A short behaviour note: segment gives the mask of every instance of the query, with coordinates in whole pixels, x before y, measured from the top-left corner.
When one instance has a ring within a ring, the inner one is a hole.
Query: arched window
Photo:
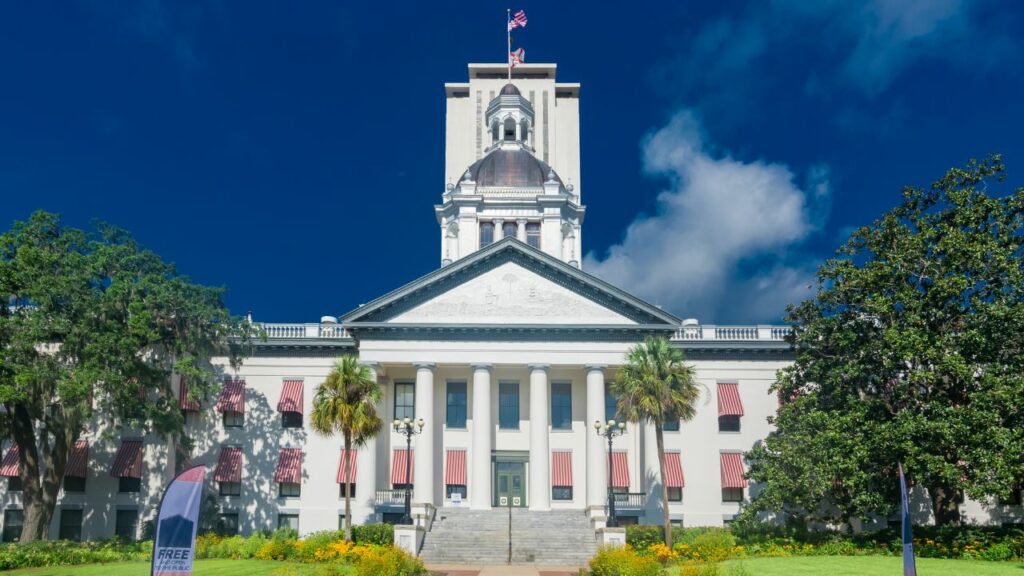
[[[515,119],[509,118],[504,121],[504,129],[503,140],[508,141],[516,141],[516,124]]]
[[[479,247],[482,248],[494,242],[494,224],[490,222],[481,222],[479,228]]]
[[[493,121],[491,128],[491,139],[492,143],[499,142],[499,124],[497,121]]]
[[[530,131],[530,125],[528,119],[523,119],[520,123],[520,140],[529,143],[530,139],[529,137]]]
[[[514,222],[505,222],[502,227],[503,237],[517,237],[517,224]]]

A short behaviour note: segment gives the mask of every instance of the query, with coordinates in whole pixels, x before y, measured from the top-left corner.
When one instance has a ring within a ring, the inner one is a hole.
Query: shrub
[[[636,550],[648,550],[651,545],[664,542],[662,526],[654,525],[634,525],[626,527],[626,536],[627,544],[631,546]]]
[[[393,544],[394,540],[393,526],[389,524],[368,524],[366,525],[358,525],[352,527],[352,538],[355,543],[360,544],[373,544],[383,546],[389,546]]]
[[[602,547],[589,563],[591,576],[660,576],[663,567],[653,557],[638,555],[631,545],[623,547]]]
[[[108,540],[82,543],[66,541],[39,541],[23,544],[9,544],[0,546],[0,571],[20,568],[101,563],[149,559],[153,542],[121,542],[117,540]]]
[[[1014,554],[1009,544],[1004,542],[1000,542],[990,546],[978,554],[979,559],[994,561],[1006,561],[1012,559]]]

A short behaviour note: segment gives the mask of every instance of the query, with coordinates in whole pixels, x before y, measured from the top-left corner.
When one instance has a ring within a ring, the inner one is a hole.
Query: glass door
[[[493,505],[499,507],[527,507],[526,497],[525,464],[521,462],[500,462],[495,462],[495,496]]]

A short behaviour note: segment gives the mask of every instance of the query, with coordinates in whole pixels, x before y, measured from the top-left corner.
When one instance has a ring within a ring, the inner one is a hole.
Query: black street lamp
[[[406,453],[405,485],[404,506],[404,515],[400,522],[403,525],[412,525],[411,508],[411,484],[410,480],[411,460],[411,440],[413,436],[422,432],[425,422],[422,418],[415,421],[407,417],[401,420],[397,419],[393,421],[393,427],[396,432],[406,437],[407,448]]]
[[[626,425],[624,422],[617,422],[612,418],[605,423],[603,423],[599,420],[595,421],[593,425],[597,434],[602,437],[607,438],[608,446],[608,507],[609,513],[607,523],[607,527],[618,527],[613,490],[613,473],[614,461],[612,457],[613,439],[625,433]]]

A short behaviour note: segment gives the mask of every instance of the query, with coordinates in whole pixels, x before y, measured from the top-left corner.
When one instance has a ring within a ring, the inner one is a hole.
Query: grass
[[[325,573],[325,565],[293,563],[258,560],[200,560],[195,563],[194,570],[195,576],[319,576]],[[150,574],[150,562],[126,562],[121,563],[75,566],[29,568],[3,572],[3,576],[145,576]]]
[[[741,564],[751,576],[818,576],[824,574],[831,576],[892,576],[902,574],[902,561],[901,557],[881,556],[854,556],[848,557],[828,556],[810,557],[758,558],[732,561],[725,563],[725,567]],[[916,565],[920,576],[962,576],[968,574],[974,576],[1024,576],[1024,563],[1014,562],[998,562],[918,558]]]

